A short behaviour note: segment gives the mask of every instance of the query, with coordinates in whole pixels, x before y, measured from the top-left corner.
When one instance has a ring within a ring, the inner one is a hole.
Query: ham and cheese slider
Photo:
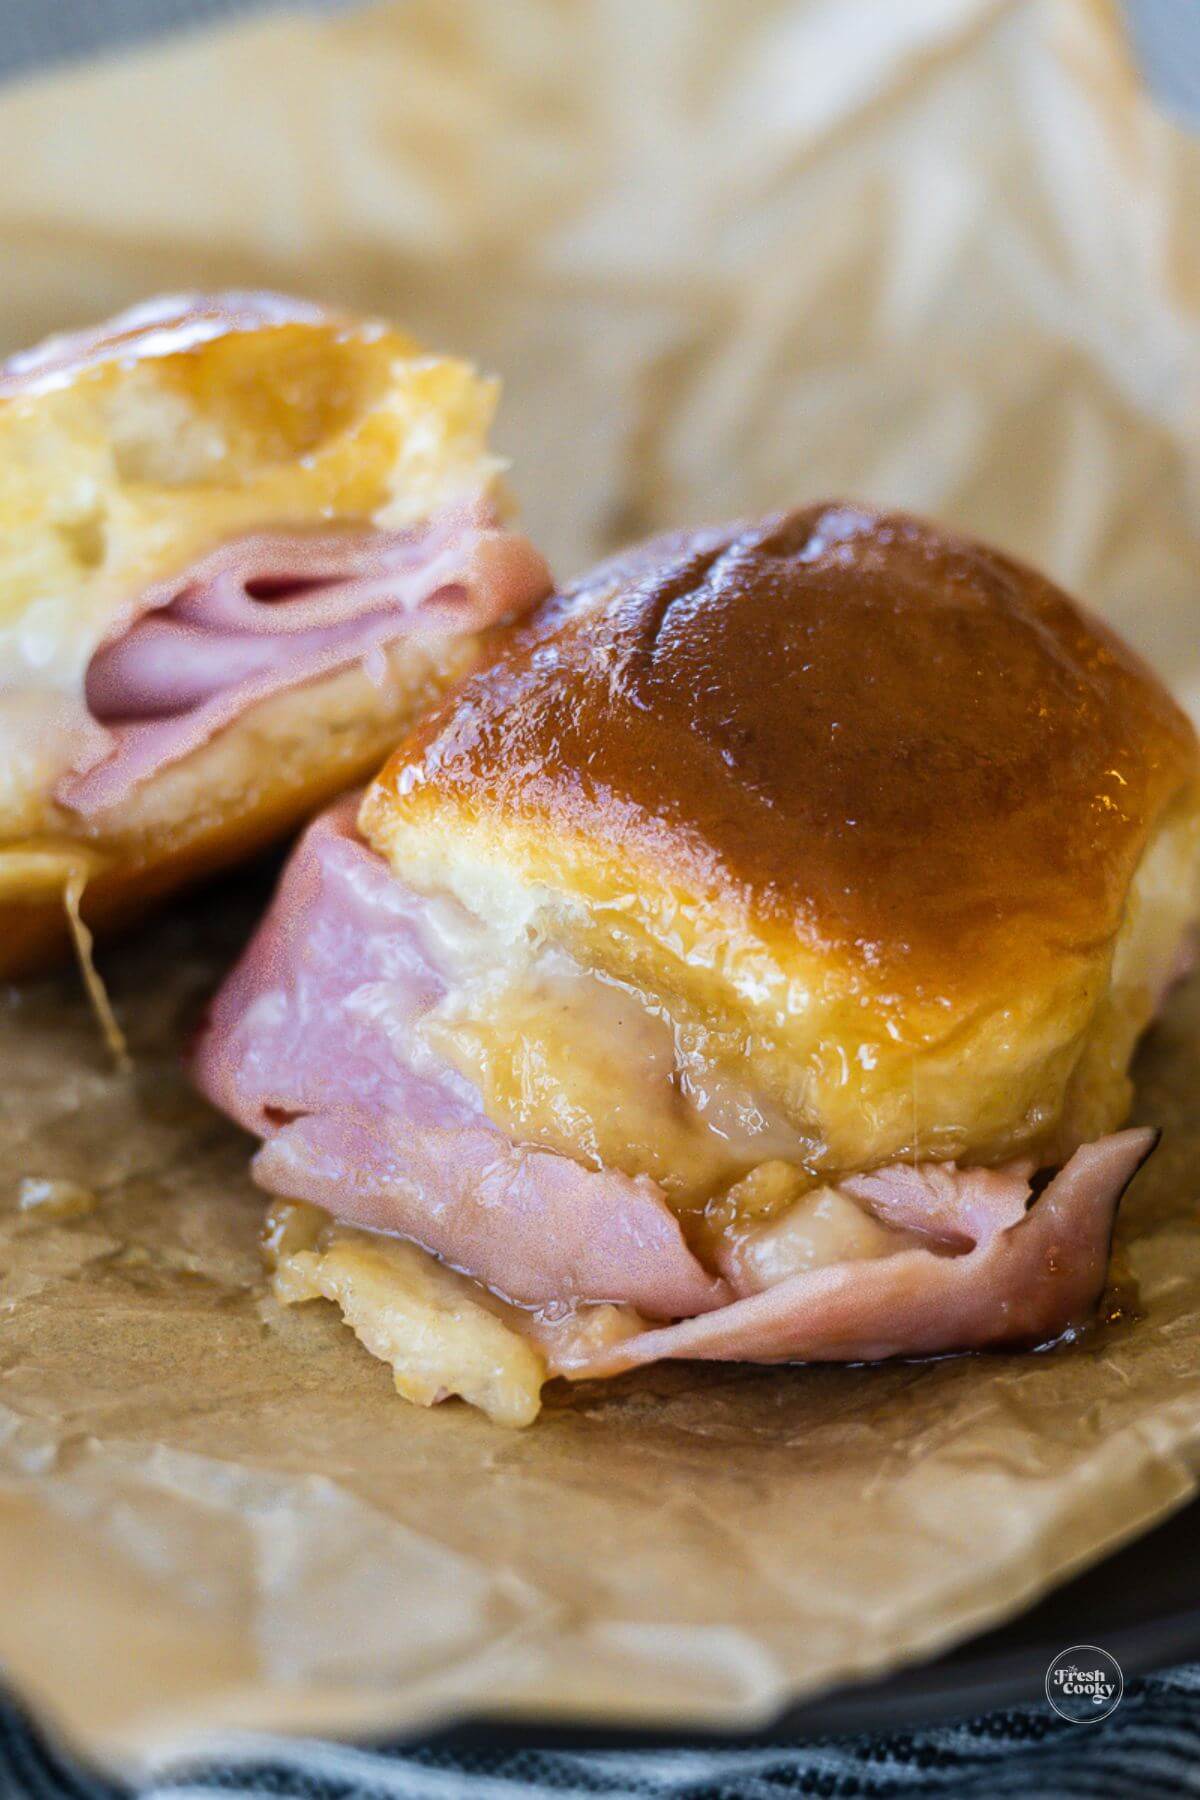
[[[257,939],[214,1003],[194,1064],[210,1098],[262,1139],[254,1175],[286,1204],[272,1217],[277,1289],[288,1300],[326,1294],[417,1400],[459,1391],[509,1421],[532,1417],[545,1374],[608,1375],[663,1357],[789,1361],[866,1360],[1049,1342],[1088,1320],[1104,1289],[1117,1201],[1154,1143],[1151,1130],[1126,1130],[1133,1046],[1184,965],[1200,896],[1200,766],[1193,728],[1143,663],[1046,580],[990,549],[908,517],[828,504],[745,525],[665,538],[606,564],[552,600],[400,746],[367,793],[309,829]]]
[[[543,560],[501,524],[497,461],[486,448],[496,391],[464,363],[428,355],[398,332],[275,295],[237,293],[155,300],[92,331],[54,339],[0,367],[0,976],[47,961],[65,942],[64,896],[92,924],[114,923],[185,880],[282,833],[372,772],[422,709],[475,661],[485,633],[548,592]]]

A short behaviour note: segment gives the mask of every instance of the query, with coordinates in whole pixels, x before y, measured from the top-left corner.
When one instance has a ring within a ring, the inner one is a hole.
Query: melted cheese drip
[[[761,1164],[710,1210],[705,1224],[724,1273],[736,1280],[739,1292],[760,1292],[796,1275],[838,1264],[878,1259],[912,1247],[937,1248],[928,1237],[884,1224],[850,1196],[831,1186],[807,1187],[801,1170],[778,1161]]]
[[[396,1391],[411,1403],[427,1407],[456,1394],[486,1413],[495,1423],[511,1427],[527,1426],[537,1416],[547,1366],[539,1350],[501,1316],[509,1310],[478,1284],[452,1270],[411,1242],[334,1224],[320,1208],[282,1199],[269,1208],[261,1240],[275,1299],[286,1306],[323,1298],[334,1303],[364,1348],[391,1367]]]
[[[133,1066],[124,1034],[116,1018],[106,987],[95,965],[93,952],[94,942],[92,933],[82,918],[80,907],[88,876],[83,871],[77,871],[68,878],[63,895],[64,905],[78,963],[91,1006],[117,1068],[123,1073],[129,1072]]]
[[[654,1179],[681,1212],[697,1212],[766,1158],[803,1159],[805,1141],[739,1077],[709,1061],[686,1031],[628,987],[582,969],[562,952],[542,947],[508,979],[488,970],[467,979],[423,1023],[423,1033],[434,1049],[476,1085],[489,1115],[512,1139],[562,1152],[597,1169],[608,1167]]]

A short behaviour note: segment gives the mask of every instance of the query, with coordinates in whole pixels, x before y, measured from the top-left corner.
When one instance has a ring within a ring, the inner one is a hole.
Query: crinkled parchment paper
[[[0,102],[0,341],[12,345],[167,286],[263,282],[397,315],[443,347],[470,352],[508,378],[503,430],[529,521],[565,573],[635,532],[842,492],[924,507],[996,538],[1084,592],[1200,703],[1200,147],[1154,115],[1127,61],[1113,15],[1085,4],[585,0],[416,0],[336,22],[274,21],[5,95]],[[859,1370],[664,1367],[611,1385],[554,1390],[536,1428],[507,1434],[459,1405],[411,1410],[323,1304],[282,1314],[261,1292],[245,1141],[187,1092],[175,1062],[188,1021],[249,926],[264,889],[249,877],[186,907],[103,960],[137,1060],[132,1078],[112,1072],[72,977],[8,997],[0,1010],[0,1654],[15,1685],[77,1742],[117,1763],[172,1758],[230,1728],[411,1729],[468,1709],[748,1726],[797,1694],[927,1653],[1007,1614],[1189,1495],[1200,1453],[1200,991],[1179,995],[1140,1060],[1139,1114],[1167,1132],[1123,1214],[1141,1314],[1058,1353]],[[98,1200],[71,1218],[17,1206],[21,1178],[80,1183]]]

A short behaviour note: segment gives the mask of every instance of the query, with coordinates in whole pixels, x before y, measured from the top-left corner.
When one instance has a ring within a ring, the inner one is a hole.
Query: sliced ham
[[[218,996],[194,1052],[194,1074],[210,1099],[267,1142],[253,1163],[255,1178],[270,1191],[319,1203],[347,1222],[402,1233],[515,1301],[536,1305],[584,1300],[628,1303],[650,1317],[673,1318],[721,1304],[730,1291],[693,1257],[659,1188],[647,1178],[590,1170],[561,1155],[512,1144],[487,1118],[475,1088],[426,1048],[413,1025],[447,991],[428,903],[401,885],[355,834],[353,799],[310,827],[292,860],[263,928]]]
[[[901,1230],[919,1229],[962,1250],[985,1241],[1023,1219],[1030,1199],[1033,1163],[1013,1163],[997,1169],[961,1168],[954,1163],[897,1164],[842,1180],[840,1190],[865,1206],[876,1218]]]
[[[998,1207],[990,1229],[981,1212],[976,1215],[982,1234],[970,1252],[948,1256],[921,1248],[866,1262],[834,1265],[802,1274],[710,1313],[559,1360],[555,1371],[576,1378],[613,1375],[640,1365],[668,1358],[770,1362],[870,1361],[1012,1345],[1031,1346],[1050,1341],[1085,1322],[1095,1311],[1106,1279],[1115,1211],[1125,1188],[1155,1145],[1156,1133],[1137,1128],[1109,1136],[1078,1150],[1030,1208],[1013,1221],[1008,1205]],[[895,1191],[910,1226],[920,1223],[918,1210],[907,1213],[905,1201],[918,1196],[917,1184],[898,1183]],[[1032,1190],[1021,1181],[1022,1206]]]
[[[1128,1130],[1086,1146],[1036,1195],[1029,1163],[996,1170],[900,1164],[845,1179],[836,1191],[878,1221],[855,1260],[804,1269],[756,1292],[749,1258],[730,1257],[723,1278],[713,1277],[691,1253],[660,1188],[647,1178],[585,1168],[566,1156],[514,1143],[487,1118],[475,1087],[433,1053],[417,1026],[456,981],[446,907],[405,888],[355,834],[353,800],[309,828],[257,937],[215,1001],[193,1057],[195,1077],[211,1099],[265,1141],[254,1162],[255,1178],[270,1191],[319,1203],[344,1221],[408,1237],[532,1312],[529,1329],[558,1374],[607,1375],[665,1357],[778,1361],[872,1360],[1052,1340],[1090,1315],[1104,1285],[1114,1213],[1125,1186],[1153,1146],[1153,1133]],[[894,1234],[894,1247],[878,1242],[881,1226]],[[645,1319],[680,1321],[643,1330]]]
[[[224,545],[172,581],[149,589],[130,605],[117,630],[91,660],[84,689],[90,718],[103,729],[89,734],[87,753],[58,785],[56,796],[62,805],[87,816],[122,802],[137,785],[195,750],[262,700],[372,656],[408,633],[434,638],[475,632],[523,610],[550,590],[547,565],[526,539],[499,528],[484,505],[447,508],[420,529],[400,533],[376,530],[260,533]]]
[[[593,1172],[557,1153],[509,1144],[489,1123],[439,1122],[428,1115],[429,1088],[413,1085],[404,1115],[382,1119],[349,1107],[304,1117],[276,1132],[253,1161],[254,1178],[268,1191],[314,1202],[337,1214],[341,1220],[409,1237],[517,1304],[558,1306],[579,1299],[625,1303],[650,1317],[671,1318],[721,1304],[729,1293],[688,1252],[677,1221],[653,1181],[609,1171]]]

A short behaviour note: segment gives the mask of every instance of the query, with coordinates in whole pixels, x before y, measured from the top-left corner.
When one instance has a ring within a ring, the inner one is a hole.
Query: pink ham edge
[[[148,589],[126,608],[117,629],[92,659],[85,688],[93,725],[73,771],[58,783],[56,799],[85,817],[120,803],[143,781],[194,751],[262,700],[333,673],[412,632],[435,638],[476,632],[524,610],[551,590],[547,564],[524,538],[499,529],[482,502],[446,510],[418,530],[258,534],[221,547],[172,581]],[[250,590],[265,582],[284,589],[279,598],[256,599]]]
[[[920,1230],[951,1245],[968,1248],[1019,1222],[1027,1211],[1033,1162],[1012,1163],[996,1169],[959,1167],[954,1163],[896,1164],[842,1180],[838,1187],[886,1224],[901,1229]]]
[[[270,1139],[252,1162],[254,1179],[268,1191],[323,1204],[343,1221],[408,1237],[517,1305],[558,1307],[569,1301],[626,1303],[649,1317],[674,1318],[722,1304],[729,1292],[692,1257],[656,1183],[610,1171],[593,1172],[554,1152],[509,1144],[491,1125],[448,1127],[358,1116],[348,1110],[297,1119]]]
[[[835,1265],[800,1275],[707,1315],[632,1336],[612,1346],[555,1366],[554,1372],[576,1379],[609,1376],[664,1358],[769,1362],[862,1362],[1046,1342],[1085,1322],[1094,1312],[1106,1280],[1114,1215],[1123,1192],[1156,1144],[1156,1132],[1134,1128],[1102,1139],[1078,1150],[1023,1217],[983,1238],[970,1253],[949,1257],[918,1248],[873,1261]]]
[[[192,1060],[196,1081],[215,1103],[266,1140],[253,1169],[266,1189],[323,1204],[345,1221],[407,1236],[515,1302],[554,1309],[610,1301],[679,1323],[641,1331],[625,1316],[617,1343],[531,1316],[529,1333],[548,1354],[552,1372],[578,1378],[609,1375],[662,1358],[765,1361],[863,1361],[1049,1341],[1090,1316],[1104,1286],[1115,1206],[1156,1140],[1151,1130],[1127,1130],[1082,1147],[1032,1204],[1028,1164],[993,1170],[900,1164],[845,1180],[842,1188],[890,1226],[928,1233],[932,1246],[800,1274],[754,1296],[737,1296],[693,1259],[660,1190],[647,1179],[586,1170],[565,1157],[512,1144],[489,1122],[471,1085],[423,1049],[411,1025],[446,989],[421,930],[421,903],[356,836],[351,800],[316,822],[301,842],[262,929],[216,999]]]
[[[446,989],[433,952],[422,932],[422,904],[355,835],[353,798],[320,819],[301,839],[261,930],[217,996],[192,1055],[192,1075],[213,1102],[266,1141],[253,1166],[256,1180],[270,1191],[322,1204],[344,1221],[403,1234],[520,1304],[541,1305],[593,1300],[626,1303],[657,1319],[697,1313],[728,1300],[729,1290],[693,1257],[657,1184],[611,1171],[595,1172],[551,1152],[512,1145],[487,1119],[475,1089],[422,1046],[412,1024]]]

